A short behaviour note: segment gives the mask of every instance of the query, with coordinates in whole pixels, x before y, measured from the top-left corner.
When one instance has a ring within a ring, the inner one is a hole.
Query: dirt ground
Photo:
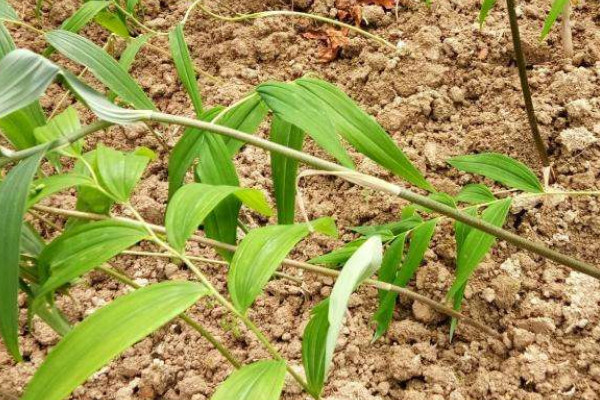
[[[337,59],[329,63],[319,63],[319,42],[302,37],[302,33],[320,26],[301,19],[271,18],[242,23],[218,22],[194,11],[185,31],[195,64],[219,79],[218,83],[199,77],[206,105],[229,104],[241,98],[257,84],[269,80],[288,81],[309,73],[339,85],[381,124],[438,189],[455,194],[463,185],[480,179],[449,168],[445,161],[450,156],[492,150],[513,156],[540,172],[524,113],[504,2],[495,7],[482,31],[476,22],[480,0],[434,0],[430,9],[418,1],[400,0],[397,20],[394,11],[377,6],[362,7],[369,24],[365,29],[406,46],[400,55],[354,34]],[[600,284],[595,280],[500,242],[477,270],[467,289],[464,312],[503,334],[503,341],[494,340],[465,325],[460,325],[453,343],[448,338],[449,320],[422,305],[404,300],[399,303],[390,331],[383,339],[371,345],[376,290],[363,287],[353,296],[324,396],[329,400],[424,400],[503,399],[544,400],[600,398]],[[549,145],[559,187],[570,190],[600,189],[600,37],[600,4],[591,0],[580,0],[573,13],[575,57],[564,61],[557,28],[545,43],[538,41],[549,0],[519,1],[520,24],[530,66],[529,73],[540,128]],[[214,348],[183,323],[175,321],[123,354],[73,393],[72,399],[191,399],[206,400],[232,369]],[[515,205],[508,220],[507,229],[599,266],[600,262],[600,203],[591,197],[549,199]],[[353,238],[347,227],[396,220],[404,203],[396,198],[365,190],[331,177],[313,177],[301,182],[310,218],[332,215],[343,233],[340,240],[315,238],[304,241],[291,256],[302,261],[330,250]],[[331,291],[333,280],[309,275],[302,286],[286,280],[273,280],[250,314],[289,360],[300,368],[301,335],[312,307]],[[101,141],[126,150],[144,144],[160,152],[133,198],[146,219],[161,224],[167,197],[166,153],[145,130],[114,128],[89,140],[89,145]],[[134,63],[133,74],[162,111],[193,116],[190,101],[182,90],[169,59],[145,48]],[[34,332],[25,332],[26,311],[22,297],[22,349],[27,361],[16,366],[0,346],[0,398],[16,398],[59,337],[37,319]],[[423,295],[442,300],[453,279],[455,250],[450,224],[438,227],[432,246],[411,287]],[[204,301],[189,312],[235,350],[235,355],[248,363],[268,356],[253,336],[232,322],[222,308]],[[98,273],[90,273],[60,304],[75,322],[128,289]],[[164,260],[120,256],[111,263],[143,283],[165,279],[192,278],[188,271]],[[265,151],[245,146],[237,158],[242,185],[271,191],[269,159]],[[165,32],[181,19],[189,2],[144,0],[146,25]],[[290,9],[289,0],[205,1],[221,13]],[[56,27],[77,8],[74,0],[58,0],[44,7],[43,29]],[[295,9],[327,16],[335,15],[341,0],[295,0]],[[18,45],[40,51],[45,42],[27,31],[11,28]],[[359,170],[402,184],[396,178],[354,153]],[[226,291],[222,265],[202,265],[217,286]],[[59,207],[74,207],[75,193],[66,193],[46,202]],[[33,1],[11,2],[20,14],[33,21]],[[53,109],[62,92],[54,85],[42,101],[47,110]],[[307,399],[292,382],[285,387],[284,400]],[[102,29],[93,26],[82,33],[101,44],[107,35]],[[159,127],[173,145],[182,132]],[[217,257],[211,250],[189,245],[190,253]],[[268,222],[243,211],[251,226]],[[78,72],[80,68],[55,55],[56,59]],[[38,226],[48,238],[56,234],[46,226]],[[166,49],[166,41],[160,38],[153,43]],[[150,244],[138,248],[151,251]]]

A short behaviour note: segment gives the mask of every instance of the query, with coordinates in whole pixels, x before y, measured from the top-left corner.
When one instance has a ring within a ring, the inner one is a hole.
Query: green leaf
[[[204,150],[195,171],[197,180],[203,183],[213,185],[218,185],[239,186],[239,180],[232,160],[230,159],[227,148],[222,138],[215,134],[206,134],[204,142]],[[209,238],[230,244],[236,244],[237,226],[237,220],[241,204],[237,198],[233,197],[229,197],[221,202],[206,219],[205,224],[205,233]],[[231,260],[231,252],[221,250],[219,253],[227,260]]]
[[[183,24],[179,22],[169,34],[169,43],[172,56],[178,75],[191,99],[197,116],[202,115],[203,109],[202,99],[197,84],[196,75],[190,55],[187,44],[184,37]]]
[[[402,264],[395,274],[394,279],[390,282],[396,286],[405,287],[413,277],[423,260],[426,251],[429,247],[436,226],[439,219],[436,218],[423,223],[414,229],[411,235],[409,248]],[[394,292],[387,292],[384,297],[380,295],[380,301],[378,309],[375,314],[374,319],[377,323],[377,327],[373,340],[374,341],[381,337],[387,330],[391,321],[398,294]],[[390,262],[398,262],[397,257]],[[386,275],[386,280],[390,277]]]
[[[488,187],[482,184],[469,184],[464,187],[456,197],[456,201],[475,205],[482,204],[491,202],[496,200],[495,196]]]
[[[461,156],[450,159],[448,163],[459,170],[484,176],[501,183],[509,187],[522,190],[526,192],[539,193],[543,193],[543,186],[533,172],[524,164],[505,155],[493,153],[484,153],[482,154]]]
[[[108,6],[109,2],[107,1],[88,1],[83,3],[79,9],[61,24],[60,29],[72,32],[77,33],[86,25],[101,11]],[[52,47],[48,47],[43,53],[44,57],[49,57],[56,50]]]
[[[14,147],[19,150],[31,147],[37,144],[33,132],[36,127],[44,125],[47,121],[38,100],[0,119],[0,128],[3,132],[5,137],[9,140]],[[11,36],[2,23],[0,23],[0,59],[16,48]]]
[[[298,161],[276,152],[271,152],[271,169],[277,209],[278,224],[293,224],[295,215],[296,189],[296,181],[298,166]],[[297,150],[301,150],[304,139],[304,132],[293,125],[275,116],[272,122],[270,134],[271,141],[291,148]]]
[[[40,297],[52,292],[67,283],[109,260],[131,246],[148,237],[148,233],[144,228],[126,223],[113,220],[106,220],[84,224],[68,230],[49,244],[39,257],[39,265],[45,280],[43,285],[40,289],[38,295]]]
[[[28,208],[38,203],[43,199],[71,187],[82,186],[96,187],[95,182],[88,176],[76,173],[70,173],[68,174],[63,174],[50,176],[34,181],[32,187],[33,189],[28,200],[27,205]]]
[[[127,0],[126,3],[126,10],[130,13],[134,13],[135,9],[139,2],[139,0]]]
[[[50,44],[63,54],[72,60],[89,68],[89,69],[96,78],[119,96],[126,102],[131,104],[138,109],[147,110],[154,110],[155,108],[152,102],[146,95],[135,81],[131,78],[126,70],[119,64],[104,50],[89,40],[74,33],[62,30],[56,30],[46,33],[46,38]]]
[[[37,258],[43,250],[45,246],[45,242],[39,234],[28,222],[24,222],[22,227],[20,248],[21,252],[29,256]]]
[[[0,0],[0,19],[4,20],[15,21],[19,21],[19,18],[16,12],[9,3],[5,0]]]
[[[78,32],[94,18],[99,12],[103,10],[109,5],[109,1],[88,1],[83,3],[79,9],[61,24],[60,29],[76,33]]]
[[[321,218],[310,223],[291,225],[282,225],[268,226],[252,230],[243,239],[233,257],[228,274],[228,287],[233,303],[239,311],[245,313],[254,301],[286,256],[302,238],[308,235],[312,229],[330,235],[335,232],[334,222],[329,218]]]
[[[329,327],[326,338],[325,359],[325,378],[329,370],[344,317],[346,313],[349,299],[352,293],[365,279],[367,279],[377,271],[381,265],[383,249],[381,241],[378,236],[373,236],[364,243],[346,263],[335,283],[330,296],[329,301],[328,315]]]
[[[375,119],[364,112],[343,92],[334,85],[321,80],[303,78],[295,82],[313,96],[314,102],[322,107],[331,120],[335,128],[355,149],[398,176],[419,187],[430,191],[434,190],[432,185],[426,181],[421,172],[416,168]]]
[[[541,35],[541,40],[545,39],[549,33],[557,19],[563,12],[566,5],[569,0],[554,0],[550,12],[545,20]]]
[[[201,130],[193,128],[186,128],[182,136],[172,150],[169,159],[168,167],[169,187],[169,198],[171,198],[178,189],[183,185],[186,174],[195,161],[204,151],[204,144],[205,132]],[[210,121],[222,111],[223,107],[215,107],[204,112],[198,119],[202,121]]]
[[[115,13],[104,10],[98,13],[94,19],[96,23],[97,23],[109,31],[123,38],[127,38],[130,37],[129,31],[126,24]]]
[[[286,365],[284,361],[268,360],[263,360],[244,366],[238,370],[233,372],[217,389],[210,400],[279,400],[284,384],[286,372]]]
[[[446,193],[440,192],[435,192],[428,196],[430,199],[443,204],[452,208],[456,208],[456,203],[454,198]],[[415,209],[421,211],[429,213],[433,211],[425,206],[415,205]]]
[[[70,393],[96,371],[134,344],[150,334],[190,307],[200,298],[208,294],[208,289],[192,282],[165,282],[139,289],[120,297],[88,317],[63,338],[51,352],[35,374],[26,389],[22,400],[60,400],[68,397]]]
[[[44,92],[60,71],[60,69],[48,60],[28,50],[18,49],[9,53],[0,60],[0,86],[2,89],[0,92],[0,119],[36,101]]]
[[[250,134],[254,134],[268,113],[268,108],[258,95],[251,95],[241,102],[223,114],[215,123]],[[244,144],[243,142],[232,138],[223,138],[231,156],[235,155]]]
[[[367,239],[359,239],[354,241],[350,242],[339,248],[334,250],[331,252],[314,258],[308,261],[309,263],[314,264],[322,264],[336,266],[340,265],[346,262],[354,253]]]
[[[467,281],[472,274],[479,263],[480,263],[491,248],[495,241],[495,237],[476,229],[469,229],[468,234],[461,233],[456,242],[459,243],[457,255],[457,267],[455,280],[448,293],[448,298],[453,298]],[[482,213],[481,219],[500,228],[505,222],[511,203],[511,197],[491,204]]]
[[[126,48],[121,54],[119,59],[119,63],[127,72],[130,69],[137,55],[140,50],[147,42],[152,36],[152,34],[145,34],[137,37],[129,41]]]
[[[412,229],[421,224],[423,221],[421,217],[415,214],[405,218],[399,221],[389,223],[381,225],[375,225],[356,227],[352,227],[351,229],[356,232],[365,236],[370,236],[376,234],[380,234],[387,231],[391,231],[394,235],[398,235],[402,233]]]
[[[489,13],[496,3],[496,0],[483,0],[482,6],[480,11],[479,18],[480,28],[484,26],[483,25]]]
[[[271,215],[271,210],[262,192],[258,190],[229,186],[216,186],[198,183],[185,185],[178,190],[170,201],[167,210],[165,223],[169,242],[176,250],[180,251],[184,249],[187,240],[203,222],[216,206],[229,196],[234,195],[245,204],[251,208],[265,215]]]
[[[93,89],[81,81],[74,75],[67,71],[63,71],[63,76],[64,80],[77,97],[94,113],[101,119],[107,121],[121,125],[131,124],[142,120],[147,119],[151,116],[152,110],[139,110],[122,108],[112,103],[103,95]]]
[[[308,386],[311,395],[316,398],[320,396],[325,382],[326,374],[326,357],[325,353],[326,347],[327,333],[329,329],[328,313],[329,307],[329,298],[316,305],[311,312],[311,318],[304,331],[302,338],[302,359]]]
[[[18,343],[18,305],[17,301],[21,236],[22,236],[23,219],[26,209],[26,203],[30,185],[45,150],[43,150],[22,161],[10,171],[0,185],[0,237],[0,331],[7,349],[16,360],[21,360]]]
[[[276,82],[267,82],[257,87],[257,91],[268,106],[278,117],[296,126],[310,135],[318,145],[334,157],[344,166],[353,168],[354,164],[341,143],[340,139],[323,103],[317,100],[299,85]]]
[[[58,139],[67,137],[81,129],[81,126],[78,115],[73,107],[68,107],[67,109],[53,118],[45,125],[34,130],[34,134],[39,143],[51,142]],[[62,155],[73,157],[77,157],[81,155],[82,144],[81,141],[77,141],[68,146],[56,150]]]
[[[127,202],[150,160],[147,156],[139,155],[135,153],[129,153],[125,154],[119,151],[100,145],[96,148],[96,165],[98,172],[98,178],[101,184],[108,193],[117,201],[123,203]]]

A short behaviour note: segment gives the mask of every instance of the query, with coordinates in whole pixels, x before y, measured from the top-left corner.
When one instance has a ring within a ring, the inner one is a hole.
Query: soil
[[[307,20],[276,18],[240,23],[220,22],[194,11],[185,30],[195,64],[219,79],[218,83],[201,76],[199,80],[206,105],[229,104],[241,98],[257,84],[269,80],[289,81],[309,73],[339,85],[382,125],[437,188],[453,195],[464,185],[481,179],[449,168],[444,160],[451,156],[484,151],[503,152],[524,162],[537,171],[541,170],[530,137],[513,56],[505,5],[500,1],[481,30],[476,20],[481,1],[467,0],[434,1],[430,8],[417,1],[400,0],[398,13],[369,4],[362,9],[370,24],[364,28],[404,46],[401,56],[354,33],[333,62],[319,62],[319,42],[302,37],[303,32],[321,27]],[[459,325],[454,341],[449,342],[449,321],[421,304],[400,300],[388,335],[371,345],[377,291],[364,287],[353,296],[324,395],[328,400],[405,400],[520,399],[525,400],[600,399],[600,286],[596,280],[500,242],[477,270],[467,289],[464,312],[502,333],[502,340],[494,340],[465,325]],[[558,187],[570,190],[600,190],[600,4],[591,0],[580,0],[573,13],[575,57],[563,60],[558,28],[542,43],[538,38],[550,2],[543,0],[521,1],[518,11],[538,120],[553,159]],[[174,321],[123,354],[73,393],[72,399],[191,399],[206,400],[233,369],[206,341],[180,321]],[[600,203],[591,197],[555,198],[516,204],[506,225],[511,231],[597,265],[600,261]],[[401,200],[353,186],[333,177],[311,177],[301,182],[309,217],[334,216],[342,233],[341,240],[307,239],[291,255],[300,261],[326,252],[353,238],[348,227],[396,220],[404,204]],[[287,280],[273,280],[250,314],[292,364],[300,368],[301,335],[312,307],[331,291],[333,280],[307,274],[303,286]],[[114,128],[88,139],[89,146],[100,141],[125,150],[145,144],[160,153],[134,196],[134,202],[148,221],[162,223],[167,196],[166,153],[146,130]],[[22,349],[27,361],[16,366],[0,346],[0,398],[18,395],[59,337],[36,318],[33,332],[27,332],[25,299],[21,297]],[[161,110],[175,114],[194,115],[169,59],[144,48],[134,64],[133,74]],[[439,229],[411,288],[441,301],[452,281],[455,255],[451,226],[445,223]],[[232,348],[238,358],[248,363],[269,356],[253,336],[231,321],[223,308],[203,301],[189,312]],[[74,323],[128,290],[99,273],[90,273],[59,303]],[[120,256],[111,263],[143,284],[163,280],[192,278],[188,271],[165,260]],[[271,191],[269,157],[264,151],[246,145],[236,158],[242,185]],[[188,2],[145,0],[144,22],[153,29],[167,30],[182,18]],[[290,9],[289,0],[205,1],[221,13]],[[57,0],[43,7],[43,28],[55,28],[77,8],[74,0]],[[339,0],[295,0],[296,10],[335,17]],[[43,40],[24,30],[10,28],[19,46],[42,51]],[[354,152],[359,170],[404,184]],[[226,291],[223,266],[209,264],[201,266],[221,290]],[[34,0],[11,2],[22,16],[34,22]],[[54,85],[43,99],[43,106],[51,111],[63,92]],[[68,208],[75,204],[74,192],[49,199],[48,204]],[[291,382],[285,386],[284,400],[299,400],[308,398]],[[87,27],[82,34],[102,44],[108,34],[98,27]],[[157,127],[173,145],[182,132],[173,128]],[[268,222],[244,210],[243,217],[252,227]],[[190,245],[190,254],[217,257],[211,250]],[[81,69],[55,54],[53,58],[77,72]],[[57,234],[50,228],[38,225],[48,239]],[[309,143],[305,149],[321,156]],[[167,49],[164,39],[153,42]],[[153,250],[146,243],[138,249]],[[79,107],[87,120],[92,117]],[[259,134],[266,135],[266,124]]]

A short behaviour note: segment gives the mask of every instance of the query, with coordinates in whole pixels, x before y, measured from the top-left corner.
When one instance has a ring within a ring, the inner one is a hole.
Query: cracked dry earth
[[[256,84],[269,80],[291,80],[308,73],[339,85],[380,123],[438,189],[454,194],[464,185],[480,179],[452,169],[444,162],[450,156],[485,151],[506,153],[541,171],[529,138],[504,4],[500,1],[481,31],[476,22],[479,0],[435,0],[430,9],[418,1],[400,0],[398,14],[370,4],[362,7],[369,23],[365,29],[406,46],[401,56],[353,34],[335,61],[319,63],[319,43],[302,37],[302,33],[319,26],[303,19],[266,19],[243,23],[223,23],[193,12],[185,31],[195,65],[220,79],[218,83],[201,76],[199,82],[207,105],[229,104],[243,97]],[[371,345],[373,327],[371,319],[376,307],[376,290],[364,287],[353,295],[324,396],[328,400],[443,400],[484,399],[551,400],[600,398],[600,284],[595,280],[500,242],[481,264],[467,288],[464,312],[502,333],[502,340],[492,340],[463,324],[452,343],[448,339],[449,321],[425,306],[401,299],[388,335]],[[573,13],[575,57],[564,61],[557,29],[542,43],[537,40],[550,2],[543,0],[520,1],[518,10],[538,120],[555,166],[558,186],[570,190],[600,189],[600,4],[591,0],[580,0]],[[217,351],[187,326],[176,320],[124,353],[73,393],[71,399],[130,399],[207,400],[232,369]],[[515,204],[506,229],[596,265],[600,264],[600,205],[596,198],[555,198]],[[332,177],[312,177],[301,182],[310,218],[333,215],[342,233],[340,240],[313,238],[300,245],[290,256],[301,261],[329,251],[354,237],[347,227],[397,220],[403,201],[354,186]],[[312,307],[331,291],[333,280],[307,274],[303,286],[284,280],[272,280],[250,315],[292,363],[300,366],[301,335]],[[101,141],[125,150],[145,144],[159,152],[159,159],[152,163],[133,199],[147,221],[162,223],[167,196],[166,155],[154,138],[142,130],[114,128],[88,139],[88,146]],[[163,112],[192,115],[191,105],[168,58],[144,48],[133,67],[133,74]],[[36,369],[59,337],[36,318],[33,332],[25,331],[26,308],[22,297],[22,348],[27,361],[16,366],[0,347],[0,398],[17,398]],[[441,301],[453,279],[455,248],[450,224],[438,226],[432,245],[410,288]],[[252,335],[231,321],[223,308],[204,302],[192,309],[190,314],[233,348],[236,356],[248,362],[269,356]],[[74,323],[127,290],[101,273],[90,273],[59,304]],[[112,264],[141,282],[192,278],[189,272],[167,260],[120,256]],[[242,184],[272,193],[268,155],[262,150],[245,146],[236,158]],[[188,1],[145,0],[144,23],[156,30],[168,30],[183,17]],[[267,0],[205,1],[221,13],[290,9],[289,1]],[[43,8],[43,29],[55,28],[79,6],[74,0],[57,0]],[[295,9],[326,16],[336,15],[340,0],[295,0]],[[10,28],[19,46],[41,51],[44,40],[24,30]],[[393,181],[398,180],[359,155],[353,154],[360,170]],[[226,290],[222,265],[202,265],[219,289]],[[45,202],[56,207],[74,207],[75,193],[66,193]],[[33,21],[34,1],[11,2],[21,16]],[[43,99],[42,106],[51,111],[63,93],[54,85]],[[102,45],[108,33],[97,27],[87,27],[82,33]],[[284,389],[284,400],[307,399],[291,381]],[[243,217],[252,226],[271,222],[245,211]],[[189,245],[190,254],[217,257],[211,250]],[[172,145],[182,132],[160,127]],[[81,68],[54,54],[54,59],[77,72]],[[45,225],[37,225],[48,240],[57,234]],[[157,46],[167,48],[164,39],[155,40]],[[85,119],[93,118],[78,106]],[[306,149],[322,156],[308,143]],[[146,243],[137,249],[152,250]],[[266,124],[258,134],[266,135]]]

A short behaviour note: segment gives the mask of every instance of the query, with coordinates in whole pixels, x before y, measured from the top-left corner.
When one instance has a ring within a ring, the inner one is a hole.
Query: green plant
[[[108,89],[105,96],[39,54],[14,48],[6,30],[0,31],[1,55],[0,68],[0,121],[9,119],[16,129],[3,131],[15,150],[2,148],[0,163],[6,173],[0,185],[0,261],[0,330],[6,348],[19,361],[17,290],[27,294],[30,318],[36,314],[64,337],[44,362],[25,391],[24,399],[62,399],[111,359],[173,318],[179,317],[213,344],[236,369],[213,395],[213,399],[243,398],[279,399],[286,371],[314,398],[320,398],[350,295],[362,283],[380,289],[376,337],[385,333],[398,293],[423,303],[496,337],[498,333],[459,312],[466,283],[497,237],[600,279],[599,269],[530,241],[502,229],[512,197],[498,198],[484,185],[468,185],[455,197],[437,191],[388,136],[381,126],[335,86],[321,80],[304,78],[291,83],[266,82],[235,105],[205,110],[180,24],[170,34],[170,47],[179,77],[195,109],[196,119],[160,113],[127,71],[133,55],[118,63],[104,50],[75,33],[61,29],[43,34],[52,48],[85,67]],[[284,258],[300,240],[311,234],[337,235],[336,225],[329,217],[294,224],[298,177],[328,173],[362,186],[400,197],[414,204],[403,209],[400,221],[385,225],[354,228],[362,237],[341,250],[312,261],[344,265],[341,272]],[[337,278],[331,295],[314,308],[304,335],[302,353],[306,380],[287,362],[246,313],[281,264]],[[116,124],[124,126],[145,122],[183,125],[187,128],[169,156],[169,198],[164,227],[146,223],[129,199],[155,153],[145,148],[125,153],[100,145],[86,152],[80,139]],[[455,310],[404,288],[419,268],[436,226],[449,218],[455,221],[457,248],[457,273],[448,296]],[[271,151],[278,224],[253,229],[237,244],[238,215],[242,204],[267,216],[273,213],[261,191],[241,187],[232,159],[245,142]],[[134,289],[72,327],[55,305],[55,298],[68,292],[75,279],[96,268]],[[232,318],[231,326],[244,325],[265,347],[272,359],[244,365],[199,323],[183,312],[206,298],[223,306]],[[449,163],[456,168],[492,179],[525,193],[519,196],[552,196],[525,165],[497,153],[453,158]],[[180,259],[195,276],[195,282],[161,282],[143,288],[105,263],[122,254]],[[83,127],[72,107],[41,122],[37,100],[56,79],[99,119]],[[228,296],[220,293],[196,264],[197,259],[184,252],[189,239],[217,248],[229,266],[227,277]],[[341,140],[399,177],[430,195],[426,196],[356,171]],[[69,218],[64,231],[48,244],[24,220],[27,213],[39,217],[39,213],[60,215]],[[72,187],[77,188],[77,210],[56,209],[38,204],[41,200]],[[305,133],[342,165],[321,159],[301,151]],[[251,135],[272,111],[270,141]],[[141,241],[151,242],[156,251],[143,253],[127,250]],[[48,159],[56,172],[44,177],[39,168]],[[298,174],[299,162],[325,171]],[[134,218],[117,217],[111,213],[116,203]],[[1,15],[16,19],[16,13],[2,1]],[[70,170],[63,166],[65,157],[76,164]],[[196,227],[202,226],[207,237],[195,235]],[[194,182],[186,183],[185,176],[193,170]]]

